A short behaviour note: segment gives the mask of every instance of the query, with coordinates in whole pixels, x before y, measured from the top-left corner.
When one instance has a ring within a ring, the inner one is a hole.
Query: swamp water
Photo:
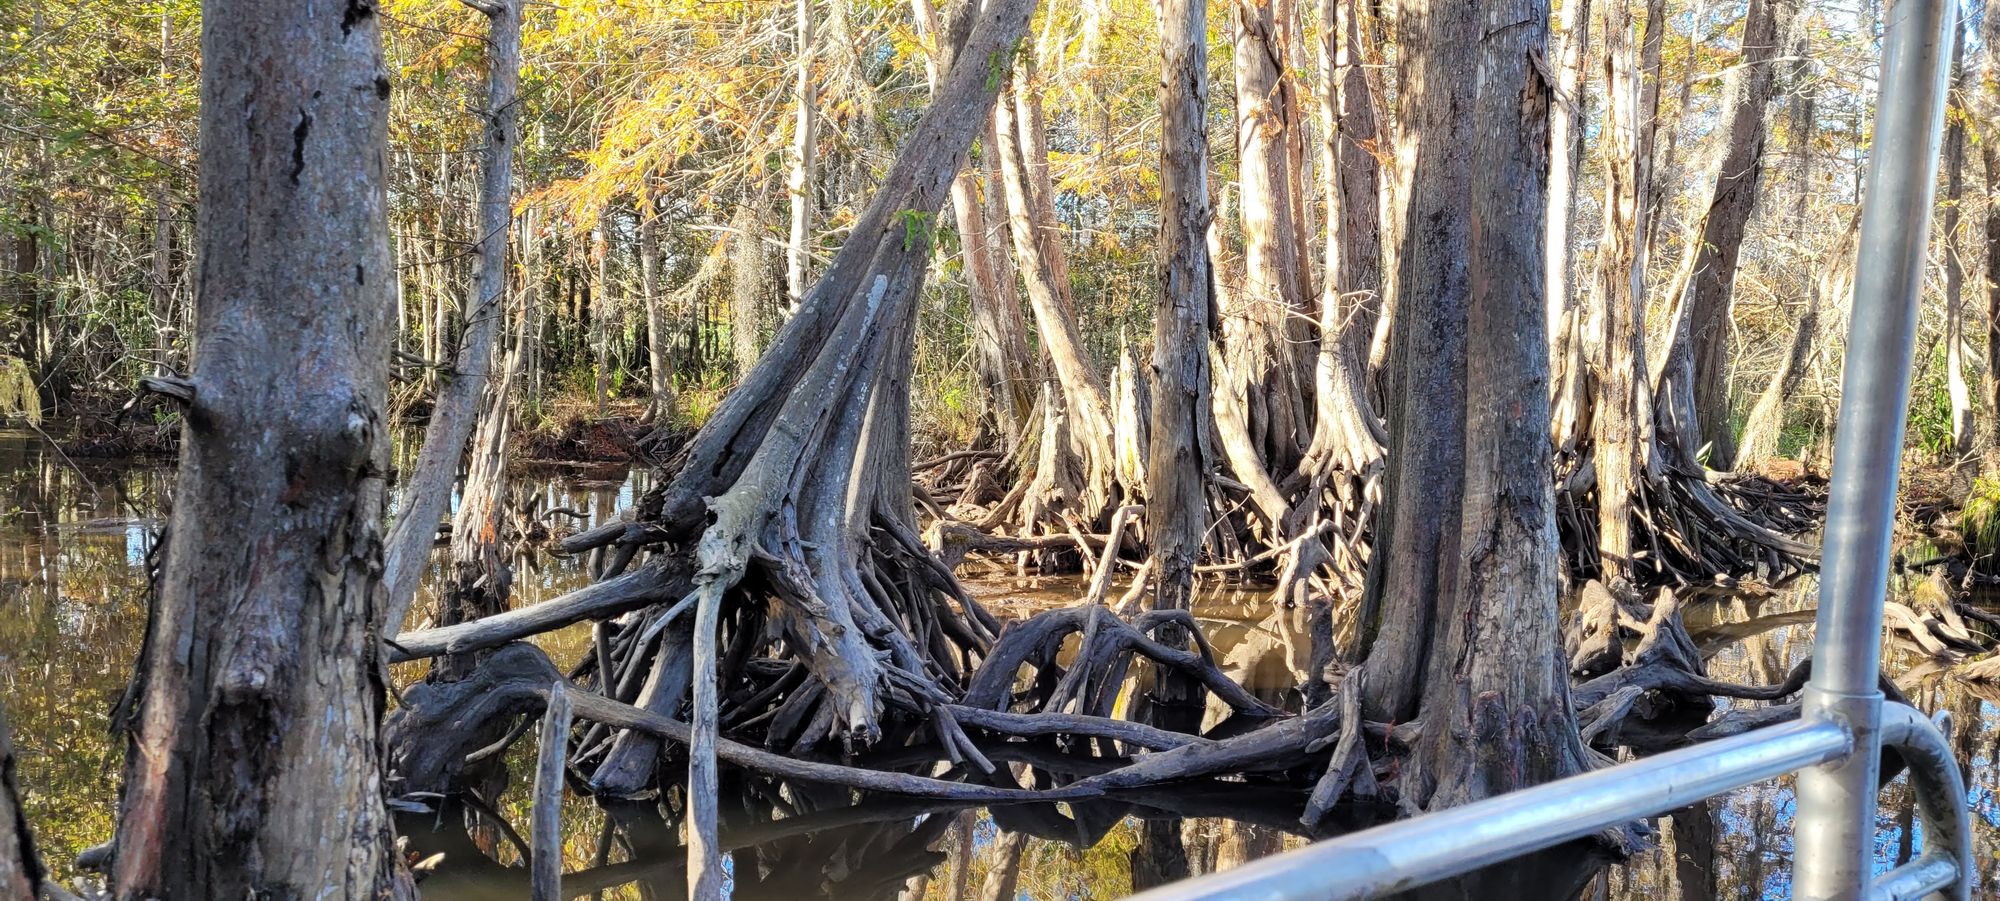
[[[71,461],[33,434],[0,433],[0,697],[18,754],[18,777],[41,850],[60,881],[76,885],[75,856],[111,835],[120,757],[106,727],[144,636],[143,574],[172,474],[172,465]],[[982,899],[1009,869],[1015,876],[1009,899],[1121,898],[1152,869],[1176,866],[1172,844],[1128,812],[1072,809],[1080,836],[1028,837],[999,827],[1022,820],[1012,812],[942,809],[902,799],[879,799],[857,807],[846,792],[777,786],[752,774],[725,775],[724,834],[735,898],[859,901],[898,897],[914,875],[926,877],[911,899]],[[1609,864],[1579,843],[1424,892],[1433,898],[1743,899],[1788,898],[1793,797],[1784,779],[1660,819],[1653,844],[1628,860]],[[683,898],[681,842],[649,803],[608,810],[572,795],[565,807],[565,889],[572,898]],[[1935,665],[1895,650],[1889,663],[1899,685],[1926,711],[1950,710],[1973,804],[1979,898],[2000,897],[2000,690],[1959,683]],[[1764,596],[1729,597],[1689,603],[1686,620],[1716,679],[1776,683],[1809,646],[1813,597],[1808,583]],[[1222,868],[1309,841],[1283,828],[1304,800],[1247,787],[1173,799],[1184,812],[1177,845],[1193,873]],[[1245,592],[1207,596],[1196,610],[1232,674],[1270,701],[1282,703],[1307,655],[1303,624]],[[426,899],[527,898],[527,875],[508,829],[526,830],[532,737],[514,747],[513,783],[494,806],[511,827],[490,827],[459,838],[424,885]],[[543,495],[541,509],[566,507],[583,515],[579,528],[613,517],[647,487],[648,473],[553,469],[516,483]],[[975,592],[1005,618],[1068,602],[1080,593],[1073,581],[984,580],[976,562],[964,570]],[[545,558],[516,574],[517,604],[550,598],[587,581],[583,561]],[[1876,856],[1882,869],[1910,852],[1909,794],[1901,779],[1883,793]],[[587,630],[572,629],[543,638],[558,664],[573,662],[589,642]],[[406,833],[431,817],[403,820]]]

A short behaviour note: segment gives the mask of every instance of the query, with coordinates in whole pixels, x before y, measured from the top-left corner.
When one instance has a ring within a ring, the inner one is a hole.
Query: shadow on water
[[[1337,810],[1321,833],[1303,835],[1295,821],[1303,792],[1243,783],[1183,784],[1109,802],[964,810],[734,773],[726,776],[723,836],[734,898],[787,901],[903,899],[1112,899],[1171,876],[1212,872],[1373,822],[1383,811]],[[143,572],[171,493],[171,466],[69,462],[35,436],[0,432],[0,686],[17,747],[25,805],[56,876],[74,883],[76,854],[110,835],[119,760],[106,726],[144,632]],[[1793,802],[1786,779],[1661,817],[1648,847],[1613,863],[1591,842],[1578,842],[1404,896],[1411,899],[1755,899],[1788,897]],[[569,897],[659,899],[685,898],[684,855],[676,797],[601,806],[572,793],[563,809],[565,889]],[[526,898],[527,878],[518,830],[525,830],[533,740],[509,752],[510,782],[483,811],[459,807],[399,817],[414,860],[426,861],[426,899]],[[1689,627],[1715,678],[1744,683],[1777,683],[1809,647],[1814,587],[1804,580],[1780,592],[1706,599],[1685,609]],[[1888,660],[1900,686],[1926,711],[1950,710],[1974,805],[1976,858],[1984,868],[1975,897],[2000,897],[2000,711],[2000,690],[1961,683],[1935,665],[1892,646]],[[1202,597],[1196,611],[1231,674],[1266,701],[1297,709],[1296,683],[1308,660],[1308,637],[1298,611],[1273,611],[1258,593],[1221,591]],[[547,509],[570,508],[584,528],[615,514],[645,489],[644,473],[592,480],[561,471],[517,480]],[[971,586],[1003,618],[1069,603],[1081,592],[1072,580],[992,580]],[[590,561],[543,558],[517,568],[517,603],[532,603],[586,583]],[[1875,859],[1883,869],[1910,853],[1909,790],[1900,780],[1884,791]],[[588,644],[587,631],[572,629],[543,638],[559,665],[575,661]]]

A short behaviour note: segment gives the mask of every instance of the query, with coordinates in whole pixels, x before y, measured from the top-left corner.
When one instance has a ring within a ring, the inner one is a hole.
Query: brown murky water
[[[78,852],[110,835],[119,759],[105,725],[124,685],[144,628],[143,569],[171,481],[171,467],[66,460],[35,435],[0,432],[0,678],[28,813],[48,862],[66,884],[82,880],[72,863]],[[783,899],[978,898],[995,870],[1015,869],[1014,899],[1113,899],[1131,892],[1135,870],[1160,865],[1161,841],[1145,841],[1139,818],[1127,809],[1067,810],[1088,829],[1015,839],[1000,827],[1033,824],[1023,811],[940,810],[888,799],[856,806],[849,794],[778,785],[739,773],[724,816],[734,897]],[[1582,846],[1554,849],[1523,865],[1476,875],[1422,894],[1422,898],[1754,899],[1788,897],[1793,802],[1788,781],[1752,789],[1661,820],[1653,848],[1609,865]],[[565,806],[567,888],[574,898],[684,898],[680,843],[650,803],[609,810],[575,797]],[[2000,692],[1959,683],[1937,666],[1893,648],[1898,683],[1926,710],[1950,709],[1972,791],[1981,897],[2000,898]],[[1688,623],[1717,679],[1774,683],[1810,642],[1811,585],[1761,596],[1723,598],[1691,605]],[[1205,597],[1197,611],[1233,674],[1267,699],[1282,704],[1307,656],[1302,624],[1246,592]],[[1222,802],[1234,818],[1189,818],[1178,827],[1190,870],[1208,872],[1309,841],[1282,828],[1284,803],[1247,791]],[[423,888],[428,899],[526,898],[526,872],[503,830],[452,850]],[[569,507],[595,522],[615,514],[646,488],[644,473],[609,479],[560,474],[527,482],[548,507]],[[973,587],[997,612],[1018,614],[1071,600],[1079,591],[1069,582],[982,581]],[[1884,792],[1876,858],[1884,869],[1909,851],[1908,791],[1899,781]],[[516,577],[521,602],[533,602],[575,587],[587,578],[582,560],[544,560]],[[519,780],[497,805],[499,816],[526,827],[526,797]],[[588,637],[576,629],[547,639],[557,659],[574,659]],[[532,742],[522,742],[515,755],[532,755]]]

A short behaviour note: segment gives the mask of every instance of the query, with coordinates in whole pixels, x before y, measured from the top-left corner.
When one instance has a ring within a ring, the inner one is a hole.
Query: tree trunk
[[[378,535],[389,440],[385,403],[394,277],[385,216],[388,84],[373,7],[212,0],[203,9],[198,332],[180,472],[139,675],[139,706],[127,756],[113,882],[117,898],[377,898],[402,886],[380,782],[379,725],[384,706],[382,545]]]
[[[512,222],[512,156],[518,140],[516,92],[520,67],[522,0],[478,0],[472,4],[489,18],[487,100],[483,117],[487,142],[483,152],[477,248],[479,258],[476,302],[467,306],[466,325],[450,380],[440,388],[416,465],[403,487],[399,515],[386,540],[384,634],[394,638],[431,557],[440,519],[448,508],[456,476],[475,422],[494,361],[496,337],[504,318],[503,305],[508,282],[507,261],[508,231]]]
[[[994,841],[991,866],[984,879],[979,894],[979,901],[1014,901],[1017,897],[1016,887],[1027,838],[1023,833],[1003,830]]]
[[[1072,512],[1088,523],[1100,521],[1114,501],[1117,480],[1114,430],[1109,395],[1098,369],[1085,350],[1070,293],[1067,262],[1046,179],[1046,146],[1036,122],[1039,108],[1028,59],[1023,59],[1000,101],[996,121],[997,148],[1014,251],[1056,390],[1047,396],[1040,457],[1019,517],[1023,526],[1059,521],[1058,511]]]
[[[757,362],[762,351],[762,311],[768,275],[767,251],[763,238],[763,218],[758,208],[759,202],[745,202],[738,208],[731,227],[732,261],[732,289],[730,305],[730,326],[732,356],[737,374],[747,374]]]
[[[655,422],[667,418],[671,413],[674,402],[671,359],[667,333],[667,316],[664,312],[657,269],[659,252],[657,229],[658,210],[648,178],[638,210],[637,242],[641,300],[646,314],[648,366],[650,390],[647,416]]]
[[[1212,453],[1205,447],[1211,429],[1209,351],[1215,306],[1214,283],[1205,240],[1213,218],[1209,203],[1207,132],[1207,0],[1166,0],[1161,17],[1162,64],[1161,214],[1161,292],[1155,315],[1151,371],[1153,400],[1146,491],[1148,500],[1146,530],[1153,549],[1154,609],[1191,609],[1194,567],[1207,527],[1206,477]]]
[[[1389,486],[1400,505],[1369,573],[1374,645],[1364,666],[1364,704],[1372,718],[1425,724],[1402,783],[1406,808],[1437,809],[1575,773],[1584,766],[1558,634],[1559,567],[1553,497],[1543,264],[1550,90],[1533,61],[1546,41],[1548,9],[1544,0],[1489,0],[1480,6],[1424,2],[1398,16],[1404,28],[1405,151],[1414,162],[1400,258],[1402,310],[1395,358],[1403,368],[1403,408],[1392,430]],[[1513,23],[1486,33],[1484,22]]]
[[[1310,270],[1297,214],[1303,186],[1289,146],[1290,136],[1305,130],[1298,114],[1297,83],[1284,31],[1293,17],[1290,0],[1232,0],[1238,156],[1240,161],[1240,220],[1243,236],[1242,282],[1223,299],[1222,340],[1229,366],[1218,372],[1217,403],[1241,413],[1217,419],[1227,433],[1240,418],[1248,452],[1231,452],[1231,465],[1247,483],[1262,478],[1280,482],[1296,470],[1312,436],[1311,399],[1299,350],[1311,337],[1301,323],[1311,319],[1307,275]],[[1253,465],[1264,470],[1261,476],[1243,473]]]
[[[1564,0],[1561,13],[1561,40],[1557,69],[1556,104],[1550,125],[1549,204],[1546,226],[1546,286],[1548,330],[1558,348],[1553,356],[1560,360],[1563,338],[1562,320],[1570,308],[1572,214],[1574,210],[1576,173],[1582,162],[1584,75],[1587,63],[1592,0]]]
[[[1628,0],[1605,0],[1603,37],[1606,79],[1604,138],[1605,176],[1604,227],[1599,247],[1597,307],[1589,318],[1592,331],[1586,352],[1590,354],[1596,390],[1590,421],[1596,484],[1600,573],[1606,583],[1632,578],[1632,513],[1649,435],[1650,406],[1644,386],[1644,273],[1639,255],[1638,204],[1650,194],[1650,158],[1639,156],[1640,100],[1631,43]]]
[[[1964,281],[1960,237],[1961,208],[1964,196],[1964,169],[1967,115],[1949,116],[1944,138],[1943,159],[1946,175],[1943,207],[1941,243],[1945,278],[1945,298],[1946,316],[1944,337],[1947,391],[1950,413],[1952,453],[1963,457],[1971,451],[1973,428],[1970,389],[1965,377],[1963,321],[1963,293]],[[1955,27],[1952,59],[1955,102],[1961,112],[1968,112],[1964,104],[1970,88],[1964,63],[1965,21],[1960,17]]]
[[[1980,142],[1987,195],[1985,226],[1987,309],[1987,402],[1996,445],[2000,443],[2000,365],[1993,362],[2000,359],[2000,140],[1984,139]],[[1982,16],[1983,75],[1980,80],[1984,95],[1975,101],[1983,112],[1983,122],[2000,122],[2000,15],[1989,14]]]
[[[795,309],[807,290],[811,259],[815,188],[812,181],[817,145],[817,87],[814,82],[813,72],[818,42],[813,0],[796,0],[794,61],[797,67],[795,104],[796,114],[787,179],[787,189],[790,206],[790,225],[786,253],[786,285],[791,307]]]
[[[610,288],[609,269],[610,247],[608,222],[600,220],[591,232],[589,251],[590,280],[589,284],[590,342],[593,359],[593,394],[595,414],[600,420],[606,416],[613,365],[611,350],[613,323],[616,312]]]
[[[1021,434],[1034,409],[1034,369],[1012,268],[1005,265],[1006,250],[994,247],[993,226],[988,220],[988,205],[981,199],[976,172],[970,167],[955,175],[951,189],[951,204],[958,232],[971,309],[977,370],[988,395],[993,427],[1010,441]],[[917,26],[926,43],[926,69],[933,94],[941,87],[944,72],[951,67],[936,10],[930,0],[911,0]],[[1001,191],[997,178],[989,184],[989,192]],[[1003,214],[997,227],[1008,228]]]
[[[1775,82],[1774,64],[1797,6],[1795,0],[1751,0],[1744,25],[1741,88],[1731,111],[1721,166],[1705,213],[1689,289],[1689,338],[1692,347],[1691,370],[1681,373],[1679,361],[1669,361],[1669,380],[1687,377],[1694,392],[1693,423],[1699,427],[1700,442],[1709,446],[1709,467],[1726,471],[1734,466],[1735,446],[1730,385],[1730,340],[1734,283],[1740,251],[1757,198],[1766,138],[1766,113]]]

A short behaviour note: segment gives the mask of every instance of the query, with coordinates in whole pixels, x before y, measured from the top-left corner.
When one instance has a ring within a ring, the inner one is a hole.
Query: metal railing
[[[1141,894],[1143,901],[1201,898],[1288,899],[1368,898],[1441,880],[1797,771],[1793,888],[1797,898],[1830,901],[1971,897],[1970,836],[1963,780],[1944,733],[1949,722],[1934,724],[1908,705],[1886,704],[1878,682],[1891,531],[1944,106],[1953,0],[1900,0],[1890,8],[1866,191],[1822,561],[1813,673],[1804,693],[1800,719],[1349,835]],[[1872,874],[1880,754],[1886,746],[1902,753],[1922,818],[1923,849],[1914,860],[1877,877]]]

